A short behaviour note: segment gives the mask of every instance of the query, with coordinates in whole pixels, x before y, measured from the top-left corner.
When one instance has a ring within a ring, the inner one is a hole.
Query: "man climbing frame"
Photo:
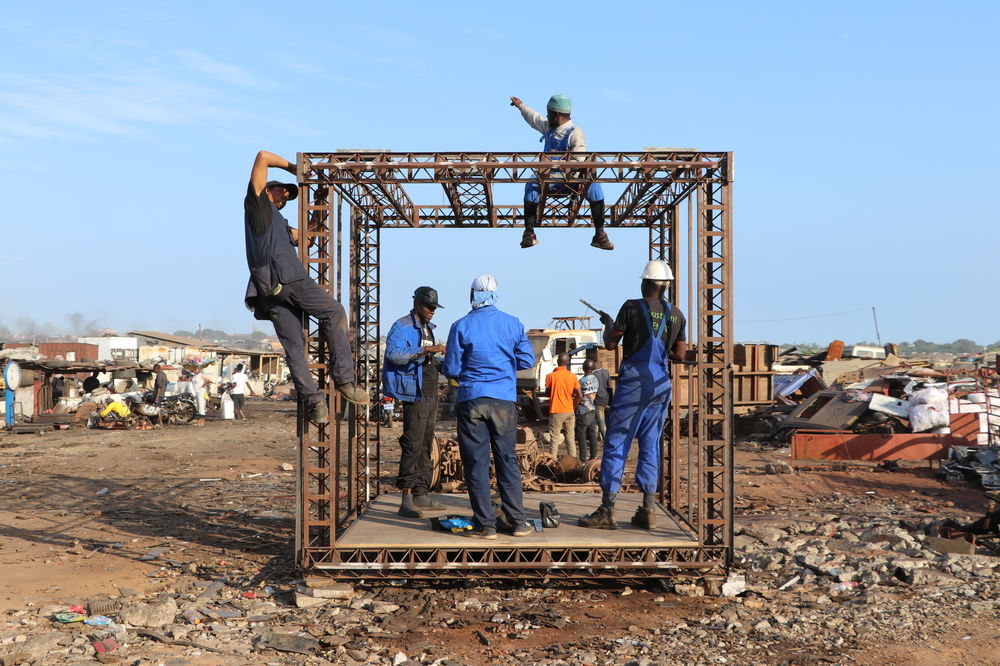
[[[368,404],[368,393],[355,383],[355,374],[344,308],[309,276],[299,258],[296,246],[299,241],[297,230],[291,228],[279,211],[298,196],[297,185],[267,180],[268,168],[279,168],[295,174],[295,166],[286,159],[266,151],[260,151],[255,158],[244,203],[246,252],[250,276],[244,302],[258,320],[270,320],[286,354],[286,361],[301,405],[308,410],[310,418],[318,424],[329,423],[327,401],[312,376],[306,358],[302,319],[304,314],[315,317],[319,323],[319,330],[330,354],[330,372],[338,392],[348,401],[358,404]]]
[[[586,152],[586,141],[583,131],[573,125],[570,117],[572,106],[570,98],[561,94],[555,94],[548,100],[546,118],[526,105],[517,97],[510,97],[511,105],[518,108],[526,122],[542,134],[543,152]],[[590,183],[585,195],[590,205],[595,232],[591,245],[604,250],[613,250],[614,246],[604,231],[605,217],[605,205],[603,191],[599,183]],[[532,247],[538,243],[534,230],[538,215],[540,186],[537,180],[525,184],[524,202],[525,212],[525,229],[521,243],[522,248]],[[546,194],[554,196],[566,196],[577,194],[575,186],[567,184],[549,184]]]
[[[654,260],[647,263],[641,278],[641,299],[626,300],[614,321],[607,313],[601,313],[601,321],[605,325],[604,342],[607,349],[615,350],[621,340],[623,358],[609,416],[601,466],[600,483],[603,492],[601,506],[592,513],[579,519],[579,526],[603,529],[616,529],[614,508],[632,439],[639,439],[639,451],[635,475],[644,499],[631,520],[632,525],[644,529],[655,528],[655,501],[658,482],[662,433],[672,392],[668,361],[683,362],[686,351],[683,314],[664,299],[664,290],[674,276],[667,262]]]

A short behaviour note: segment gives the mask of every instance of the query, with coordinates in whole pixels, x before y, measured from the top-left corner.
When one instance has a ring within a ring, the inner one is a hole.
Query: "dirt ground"
[[[248,590],[288,590],[301,573],[292,566],[294,472],[282,470],[283,463],[295,463],[296,444],[293,403],[250,401],[247,422],[209,420],[205,427],[177,426],[156,430],[114,432],[79,429],[36,435],[0,435],[0,626],[8,630],[18,628],[12,613],[53,604],[76,603],[94,595],[144,595],[225,574]],[[914,515],[965,518],[983,513],[982,493],[970,487],[945,484],[923,465],[891,473],[863,465],[839,472],[819,465],[790,474],[761,474],[763,464],[787,459],[787,452],[736,451],[736,510],[743,524],[814,510],[823,497],[837,495],[905,502]],[[544,591],[560,601],[577,637],[627,637],[719,609],[725,600],[710,597],[686,598],[655,591],[614,586]],[[958,629],[917,644],[896,642],[891,634],[874,635],[838,655],[822,655],[789,643],[785,651],[763,656],[755,663],[1000,664],[1000,630],[993,612],[980,617],[966,616]],[[491,663],[500,655],[567,642],[566,629],[543,628],[516,642],[497,635],[484,647],[478,633],[490,631],[489,614],[458,629],[438,629],[400,637],[395,643],[404,650],[429,641],[438,646],[436,654],[469,663]],[[246,661],[205,653],[195,657],[183,648],[148,641],[130,652],[132,663],[197,663],[288,663],[280,657],[250,657]],[[382,446],[387,458],[395,459],[398,424]],[[171,561],[141,559],[153,548],[166,548]],[[867,510],[862,500],[856,510]]]

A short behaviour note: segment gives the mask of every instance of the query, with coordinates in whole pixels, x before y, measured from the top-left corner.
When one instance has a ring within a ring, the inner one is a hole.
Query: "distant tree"
[[[254,331],[248,335],[247,338],[252,341],[257,342],[267,338],[269,336],[267,334],[261,331]],[[1000,343],[996,344],[1000,345]]]
[[[207,340],[215,342],[219,342],[231,339],[232,336],[224,331],[216,329],[205,328],[201,330],[200,339]]]
[[[183,337],[194,338],[195,336],[193,332],[186,330],[178,330],[173,333],[173,335],[179,337]]]
[[[0,323],[0,338],[8,338],[12,335],[12,331],[6,326]]]

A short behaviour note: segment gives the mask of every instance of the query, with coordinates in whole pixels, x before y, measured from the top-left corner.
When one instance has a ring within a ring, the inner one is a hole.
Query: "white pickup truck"
[[[600,331],[588,329],[565,330],[559,329],[528,329],[527,336],[532,345],[536,361],[534,368],[517,372],[518,403],[526,410],[531,411],[533,406],[537,418],[541,418],[547,411],[548,398],[543,395],[545,391],[545,378],[556,368],[556,359],[560,353],[571,353],[570,370],[579,377],[583,376],[583,362],[587,357],[587,350],[595,349],[601,345]]]

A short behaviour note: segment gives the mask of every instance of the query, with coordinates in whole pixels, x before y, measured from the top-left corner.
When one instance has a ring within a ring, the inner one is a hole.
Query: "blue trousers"
[[[645,493],[657,491],[662,433],[670,400],[670,390],[665,397],[644,405],[620,404],[617,393],[607,420],[607,431],[603,451],[600,482],[603,491],[616,494],[620,489],[625,464],[633,439],[638,439],[639,447],[635,476],[641,491]]]
[[[509,522],[514,526],[525,520],[520,470],[515,457],[515,428],[517,421],[515,402],[483,397],[458,403],[457,412],[457,431],[466,484],[475,521],[479,527],[495,527],[496,521],[491,502],[489,471],[491,450],[503,510]]]
[[[537,181],[531,182],[525,184],[524,201],[527,203],[537,203],[539,199],[540,187]],[[587,190],[586,197],[588,202],[603,201],[604,199],[603,191],[599,183],[591,183]],[[548,194],[564,196],[573,193],[567,186],[559,184],[554,185],[550,185],[547,191]]]

